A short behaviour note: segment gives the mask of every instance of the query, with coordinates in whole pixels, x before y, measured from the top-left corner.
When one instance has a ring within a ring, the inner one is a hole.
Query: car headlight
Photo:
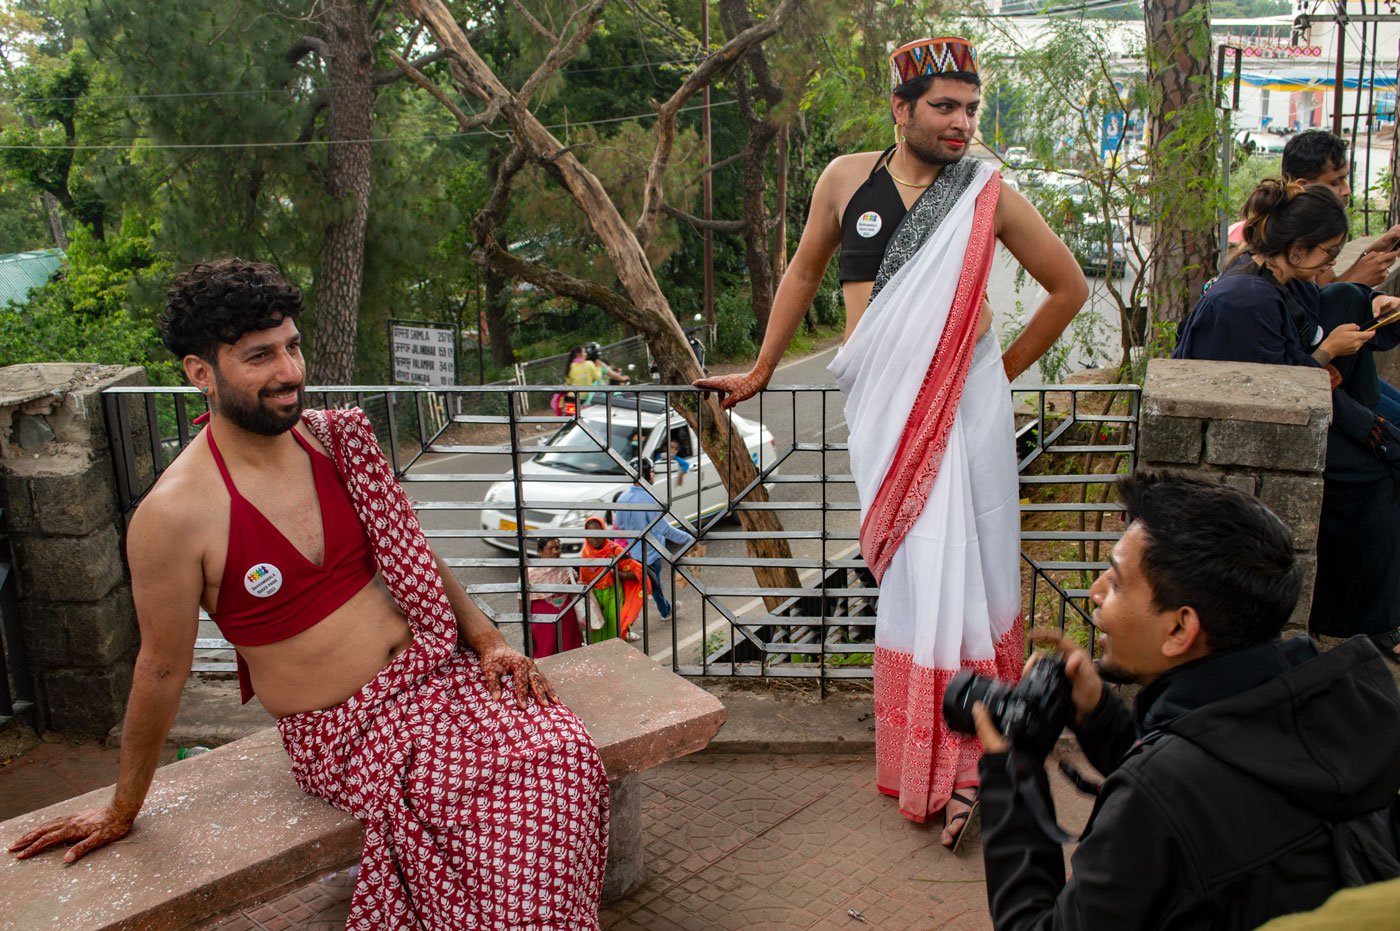
[[[510,492],[510,486],[501,484],[490,487],[484,499],[488,503],[499,503],[507,500],[511,497]]]
[[[576,510],[571,510],[565,513],[561,522],[561,526],[572,527],[581,527],[589,515],[585,512]]]

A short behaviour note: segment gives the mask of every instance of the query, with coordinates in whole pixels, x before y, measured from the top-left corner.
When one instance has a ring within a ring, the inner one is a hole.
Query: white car
[[[628,469],[635,471],[639,456],[653,461],[655,475],[651,491],[673,517],[692,522],[726,507],[729,497],[717,471],[701,449],[689,424],[674,410],[667,411],[661,395],[642,395],[640,412],[630,398],[615,401],[610,408],[600,403],[581,407],[574,420],[566,424],[544,443],[542,450],[519,466],[523,509],[518,513],[515,504],[515,477],[508,474],[488,488],[481,516],[481,527],[498,535],[484,538],[490,545],[514,551],[517,545],[515,533],[522,517],[526,531],[543,530],[559,536],[566,550],[577,550],[582,538],[570,538],[570,530],[580,530],[588,516],[604,516],[618,495],[633,482]],[[762,469],[776,461],[775,441],[768,428],[733,413],[732,423],[755,463]],[[674,441],[681,464],[674,461],[668,451]]]

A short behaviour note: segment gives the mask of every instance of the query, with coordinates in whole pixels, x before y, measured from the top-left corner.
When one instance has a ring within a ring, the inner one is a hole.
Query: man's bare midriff
[[[846,282],[842,285],[844,302],[846,311],[846,328],[843,341],[849,340],[869,304],[874,285],[873,281]],[[976,336],[979,340],[990,328],[992,323],[992,311],[989,303],[984,295]]]
[[[278,718],[304,711],[331,707],[348,699],[373,678],[392,659],[409,646],[413,638],[408,622],[392,599],[378,575],[368,585],[319,623],[295,636],[270,644],[241,648],[258,699],[272,716]]]

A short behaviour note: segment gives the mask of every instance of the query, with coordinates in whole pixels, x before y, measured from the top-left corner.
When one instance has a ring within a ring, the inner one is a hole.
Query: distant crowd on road
[[[601,347],[596,341],[573,346],[566,355],[562,383],[581,389],[595,386],[628,384],[631,378],[624,372],[612,366],[601,358]],[[571,415],[577,412],[577,406],[592,403],[594,393],[580,390],[555,393],[551,400],[551,407],[556,416]]]

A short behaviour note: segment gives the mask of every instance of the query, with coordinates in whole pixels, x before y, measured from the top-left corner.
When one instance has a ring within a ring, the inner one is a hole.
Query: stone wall
[[[1322,474],[1331,409],[1330,383],[1325,370],[1302,367],[1158,359],[1150,361],[1142,395],[1139,466],[1207,474],[1260,498],[1293,529],[1295,549],[1305,569],[1303,592],[1285,633],[1305,632],[1316,567],[1316,543],[1323,488]]]
[[[123,536],[100,392],[111,385],[145,385],[142,369],[90,364],[13,365],[0,370],[0,486],[19,589],[21,627],[42,724],[60,730],[104,735],[121,717],[129,690],[138,637],[128,575],[121,549]],[[144,428],[143,417],[133,421]]]

